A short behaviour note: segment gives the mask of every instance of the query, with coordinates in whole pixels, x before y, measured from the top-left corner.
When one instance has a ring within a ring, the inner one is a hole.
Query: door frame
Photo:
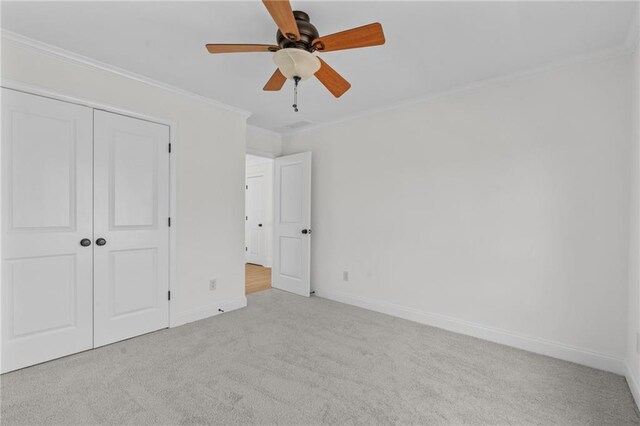
[[[268,266],[267,263],[266,248],[267,250],[266,233],[267,227],[262,226],[262,237],[264,241],[261,254],[263,258],[259,259],[261,263],[254,263],[263,267]],[[263,179],[261,189],[262,204],[261,208],[262,212],[262,220],[264,224],[266,221],[266,213],[264,206],[264,201],[266,198],[266,183]],[[247,186],[250,178],[260,177],[264,179],[268,177],[265,173],[261,173],[255,172],[250,174],[245,167],[245,182]],[[247,196],[245,191],[245,242],[247,238],[247,226],[248,226],[246,218],[247,216]],[[255,262],[247,262],[247,253],[245,250],[245,263],[253,263]],[[248,187],[246,187],[246,191],[248,191]]]
[[[172,225],[168,228],[169,232],[169,292],[177,289],[177,252],[176,248],[177,234],[177,182],[177,175],[176,171],[178,150],[178,132],[177,123],[173,120],[139,113],[96,101],[63,94],[38,85],[27,84],[9,79],[2,78],[0,87],[25,93],[83,106],[98,110],[130,117],[168,126],[169,130],[169,140],[172,148],[169,157],[169,215]],[[169,327],[180,325],[172,320],[177,317],[174,306],[170,299],[169,304]],[[1,216],[5,214],[5,206],[0,211]],[[0,260],[3,255],[0,251]]]
[[[265,158],[272,160],[272,172],[270,176],[265,176],[271,179],[272,192],[271,215],[272,219],[271,228],[271,235],[270,248],[271,257],[266,257],[267,264],[262,266],[271,268],[271,282],[273,282],[273,253],[275,245],[273,215],[275,207],[273,202],[274,198],[273,192],[275,180],[275,159],[279,156],[271,152],[258,150],[246,147],[245,147],[245,158],[244,162],[245,166],[244,175],[245,182],[246,182],[247,176],[246,159],[248,155]],[[243,261],[246,266],[246,254]],[[246,201],[245,203],[244,214],[246,214]],[[246,237],[246,226],[245,228],[245,239]],[[244,279],[246,284],[246,275]]]
[[[245,184],[248,178],[260,176],[264,177],[263,184],[263,208],[267,203],[270,207],[263,210],[264,218],[263,236],[265,240],[263,257],[261,265],[268,268],[273,268],[273,250],[274,244],[273,237],[274,225],[273,221],[274,209],[274,195],[275,171],[274,167],[275,163],[275,159],[272,154],[266,155],[258,155],[248,150],[245,154]],[[268,164],[271,170],[270,173],[266,170],[249,172],[250,168],[266,166],[267,162],[253,164],[247,167],[247,156],[257,157],[268,160]],[[245,219],[247,211],[246,196],[245,197]],[[246,229],[246,220],[245,223],[245,241],[247,236]],[[248,261],[245,254],[245,263],[253,263]],[[271,196],[267,196],[270,192]]]

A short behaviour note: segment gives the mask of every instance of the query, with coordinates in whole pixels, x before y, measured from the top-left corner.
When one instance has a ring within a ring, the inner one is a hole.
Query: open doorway
[[[273,242],[273,187],[274,159],[247,154],[246,159],[245,192],[246,196],[245,203],[245,293],[248,294],[272,288]]]

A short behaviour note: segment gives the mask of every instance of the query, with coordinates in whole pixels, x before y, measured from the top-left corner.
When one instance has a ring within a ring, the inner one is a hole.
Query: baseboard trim
[[[238,309],[243,308],[247,306],[247,300],[245,296],[237,299],[217,303],[213,305],[196,309],[175,315],[172,316],[170,323],[171,328],[207,318],[224,313],[226,313]]]
[[[450,331],[479,338],[501,344],[603,370],[626,376],[628,369],[624,360],[608,355],[560,343],[532,337],[476,323],[427,312],[404,306],[383,302],[339,292],[330,291],[314,288],[316,296],[382,313]]]
[[[629,387],[635,401],[636,406],[640,408],[640,378],[635,377],[633,370],[629,367],[627,362],[626,367],[626,372],[625,376]]]

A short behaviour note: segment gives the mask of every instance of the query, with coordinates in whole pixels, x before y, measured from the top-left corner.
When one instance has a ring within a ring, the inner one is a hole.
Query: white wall
[[[177,234],[177,288],[172,288],[171,324],[195,319],[217,313],[218,307],[239,306],[246,302],[244,295],[244,222],[244,194],[241,189],[244,185],[246,117],[222,108],[106,71],[90,67],[11,41],[3,40],[2,51],[2,78],[39,86],[63,94],[106,104],[138,113],[176,121],[178,133],[177,148],[177,216],[175,223]],[[217,278],[217,290],[209,292],[209,279]]]
[[[247,126],[246,146],[248,154],[253,154],[273,158],[281,155],[282,149],[282,138],[279,134],[253,126]]]
[[[632,125],[633,123],[631,166],[630,239],[629,252],[629,305],[627,362],[629,370],[628,379],[630,387],[634,393],[635,401],[640,404],[640,355],[637,347],[640,343],[636,340],[640,338],[640,105],[640,47],[636,41],[632,65],[633,86],[632,91]]]
[[[312,286],[316,294],[613,371],[623,372],[626,349],[630,120],[630,58],[626,56],[497,83],[406,107],[284,137],[283,153],[313,151],[312,222]],[[349,282],[343,281],[343,271],[349,271]]]

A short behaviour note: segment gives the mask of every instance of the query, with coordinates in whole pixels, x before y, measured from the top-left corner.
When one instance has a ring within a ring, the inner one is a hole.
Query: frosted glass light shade
[[[293,48],[285,48],[275,52],[273,59],[282,74],[288,79],[292,79],[296,76],[301,78],[302,80],[306,80],[315,74],[320,69],[320,61],[316,56],[304,50]]]

